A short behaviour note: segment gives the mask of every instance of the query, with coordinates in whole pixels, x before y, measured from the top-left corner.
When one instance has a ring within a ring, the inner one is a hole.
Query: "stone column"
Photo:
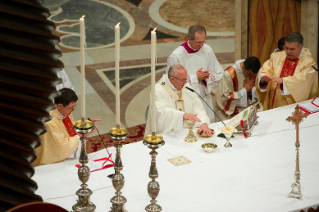
[[[235,19],[235,61],[241,59],[247,58],[248,56],[248,0],[236,0],[235,3],[235,12],[236,10]]]
[[[318,24],[319,15],[318,17],[319,0],[302,0],[301,3],[301,34],[303,35],[304,39],[304,46],[305,48],[309,48],[313,57],[317,63],[318,64]]]

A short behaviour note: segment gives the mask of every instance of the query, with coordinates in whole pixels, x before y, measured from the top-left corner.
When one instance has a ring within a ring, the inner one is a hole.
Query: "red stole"
[[[70,137],[72,137],[78,134],[74,131],[73,126],[73,124],[70,119],[68,115],[66,118],[62,119],[63,124],[64,124],[67,131]]]
[[[184,47],[186,51],[190,54],[198,52],[198,50],[193,50],[193,49],[189,47],[187,40],[186,42],[185,42],[182,44],[180,45]]]
[[[280,78],[291,76],[293,76],[294,73],[299,60],[299,58],[298,58],[294,60],[290,60],[286,57],[280,74]],[[272,107],[270,108],[273,108],[276,94],[276,89],[277,91],[278,84],[277,84],[274,91],[272,102]],[[280,84],[280,89],[283,90],[283,84]]]

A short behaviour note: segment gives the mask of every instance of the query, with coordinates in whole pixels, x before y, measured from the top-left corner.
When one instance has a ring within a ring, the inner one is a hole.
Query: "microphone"
[[[98,134],[101,140],[101,142],[106,150],[112,161],[113,161],[112,156],[110,156],[110,154],[107,148],[104,143],[103,139],[99,132],[98,128],[96,128]],[[91,121],[95,129],[95,125],[93,121],[89,118],[87,119],[90,121]],[[114,174],[111,174],[106,177],[108,177],[112,179],[112,178]]]
[[[226,126],[226,125],[215,112],[202,97],[201,95],[194,90],[188,87],[184,87],[187,89],[192,92],[196,93],[200,98],[210,109],[216,116],[220,119],[224,126]]]
[[[220,120],[223,124],[225,127],[226,125],[223,121],[211,107],[202,97],[201,95],[194,90],[188,87],[184,87],[187,89],[192,92],[196,93],[199,98],[200,96],[200,98],[210,109]],[[224,134],[222,133],[221,133],[216,136],[226,138]],[[232,137],[234,137],[233,134]]]
[[[314,68],[316,67],[312,65],[312,68],[318,72],[318,69],[316,68]]]

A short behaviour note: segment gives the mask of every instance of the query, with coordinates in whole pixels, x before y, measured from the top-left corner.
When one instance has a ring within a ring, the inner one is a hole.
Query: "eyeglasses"
[[[202,45],[207,41],[199,41],[191,40],[197,45]]]
[[[187,83],[187,79],[180,79],[174,76],[170,76],[177,79],[184,83]]]
[[[76,106],[72,106],[74,107],[65,107],[67,110],[72,111],[76,109]]]

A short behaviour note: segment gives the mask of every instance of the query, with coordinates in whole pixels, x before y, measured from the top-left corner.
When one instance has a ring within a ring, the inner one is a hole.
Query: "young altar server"
[[[249,58],[241,60],[236,61],[234,65],[227,68],[224,72],[223,77],[216,89],[215,94],[214,102],[213,103],[215,111],[218,115],[218,117],[215,116],[215,122],[232,118],[233,117],[253,103],[258,101],[258,97],[256,92],[255,83],[255,79],[258,72],[261,66],[259,59],[256,57],[249,57]]]

